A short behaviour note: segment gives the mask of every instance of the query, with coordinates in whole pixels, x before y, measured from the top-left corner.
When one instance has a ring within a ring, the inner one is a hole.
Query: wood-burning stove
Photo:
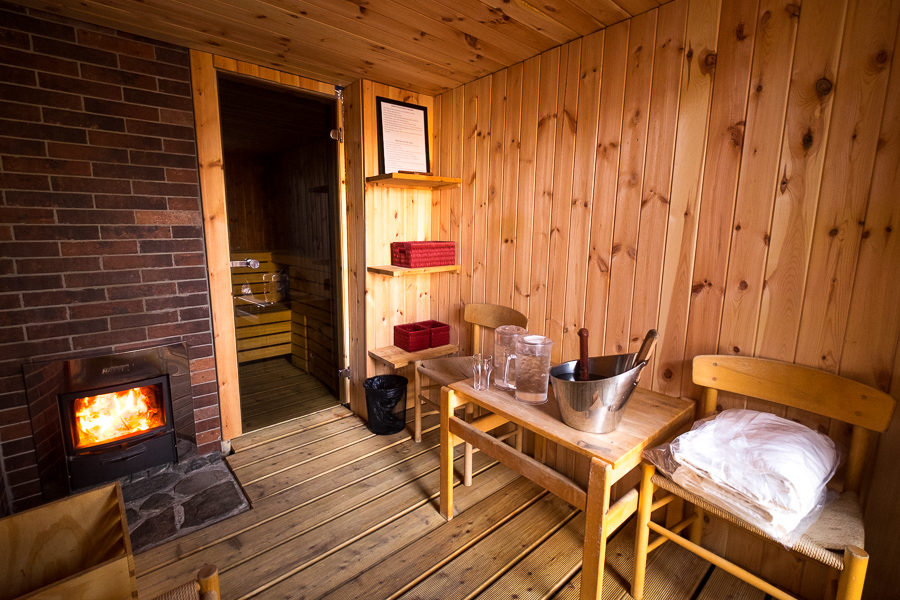
[[[180,343],[101,356],[89,356],[22,365],[43,497],[47,501],[62,497],[78,489],[142,471],[157,465],[177,462],[176,439],[195,442],[194,416],[189,355],[185,344]]]
[[[158,465],[176,462],[177,458],[168,376],[164,375],[138,381],[59,395],[60,411],[70,486],[72,490],[107,481]]]

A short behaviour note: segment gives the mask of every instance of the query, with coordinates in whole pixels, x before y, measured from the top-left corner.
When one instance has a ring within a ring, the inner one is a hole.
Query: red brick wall
[[[195,149],[188,54],[184,49],[0,2],[0,342],[0,455],[6,475],[0,507],[7,501],[17,510],[41,501],[21,368],[24,362],[185,342],[190,350],[197,439],[201,452],[218,447],[220,430]]]

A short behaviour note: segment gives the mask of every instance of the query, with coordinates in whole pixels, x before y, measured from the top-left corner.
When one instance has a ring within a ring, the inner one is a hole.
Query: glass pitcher
[[[520,336],[516,343],[516,353],[507,359],[515,359],[516,385],[516,399],[526,404],[544,404],[547,399],[552,342],[550,338],[532,334]]]
[[[515,369],[509,367],[508,357],[516,353],[516,340],[527,333],[527,329],[513,325],[502,325],[494,329],[494,384],[498,389],[509,390],[515,390]]]

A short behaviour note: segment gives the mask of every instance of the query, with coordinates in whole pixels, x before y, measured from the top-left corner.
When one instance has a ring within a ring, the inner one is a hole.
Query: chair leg
[[[414,373],[414,390],[415,394],[414,403],[414,440],[416,443],[421,442],[422,432],[422,426],[421,421],[422,417],[421,382],[421,376],[418,369],[421,361],[416,361],[413,363]]]
[[[639,600],[643,598],[649,536],[649,523],[651,516],[651,509],[653,502],[653,486],[651,478],[655,471],[655,467],[651,463],[641,462],[642,476],[640,484],[636,527],[634,561],[634,571],[631,594],[635,600]]]
[[[840,575],[838,582],[837,596],[837,600],[859,600],[861,597],[867,568],[868,558],[868,554],[863,550],[854,546],[847,546],[844,550],[843,560],[844,562],[844,568]]]
[[[705,512],[704,510],[694,505],[694,511],[697,518],[694,521],[690,526],[689,533],[689,537],[690,541],[698,545],[701,545],[702,536],[704,524]]]

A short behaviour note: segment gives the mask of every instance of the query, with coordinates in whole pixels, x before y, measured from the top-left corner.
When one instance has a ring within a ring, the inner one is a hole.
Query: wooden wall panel
[[[615,204],[607,199],[615,198],[620,152],[627,52],[630,20],[605,29],[600,100],[601,111],[598,118],[597,149],[594,166],[593,201],[590,230],[590,246],[588,251],[587,280],[584,325],[591,332],[589,347],[591,354],[598,355],[603,352],[611,256]]]
[[[895,309],[900,252],[894,233],[899,216],[892,190],[897,188],[900,85],[895,56],[900,2],[751,0],[675,0],[643,15],[565,45],[441,97],[442,124],[459,129],[438,150],[460,165],[464,184],[458,196],[442,192],[432,210],[432,219],[449,219],[465,260],[457,297],[451,288],[451,314],[467,303],[495,298],[529,314],[529,328],[555,339],[557,361],[576,358],[571,336],[582,325],[592,330],[592,354],[634,349],[647,328],[656,327],[662,336],[657,358],[642,384],[671,395],[693,395],[689,359],[700,351],[766,356],[834,370],[885,389],[897,388],[900,315]],[[711,530],[711,540],[745,563],[779,562],[765,549]],[[808,592],[821,582],[819,572],[782,560],[768,572]],[[900,526],[888,494],[874,493],[867,508],[892,527]],[[548,448],[548,462],[578,475],[584,470],[558,449]],[[878,552],[894,543],[884,538],[873,549],[872,569],[893,580]],[[900,480],[900,469],[882,457],[875,469],[890,481]],[[503,123],[503,146],[478,139],[484,128],[495,129]],[[895,586],[869,580],[866,588],[873,599],[890,593]],[[897,448],[900,427],[885,434],[882,447]],[[826,423],[812,422],[842,440],[844,433]]]
[[[645,156],[647,147],[647,131],[658,11],[651,11],[631,20],[629,39],[620,149],[621,154],[618,168],[612,248],[609,266],[609,300],[607,305],[604,341],[604,354],[620,354],[629,350],[630,321],[637,250]]]

